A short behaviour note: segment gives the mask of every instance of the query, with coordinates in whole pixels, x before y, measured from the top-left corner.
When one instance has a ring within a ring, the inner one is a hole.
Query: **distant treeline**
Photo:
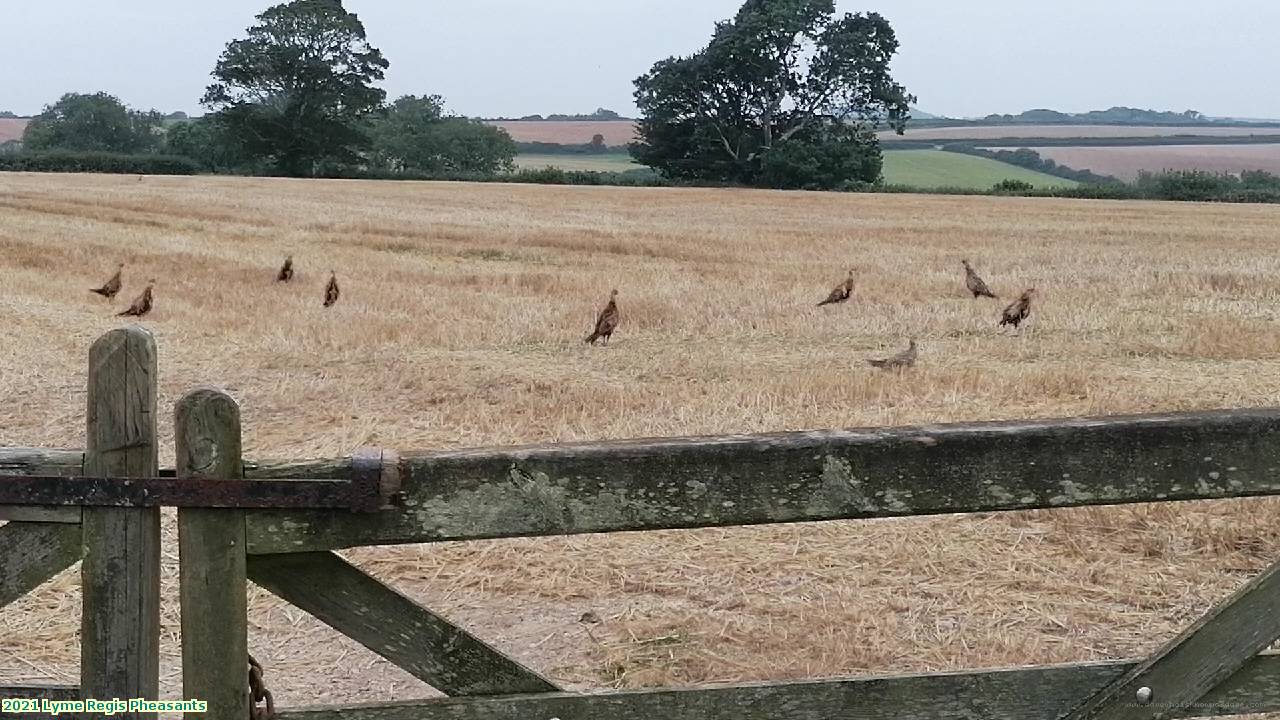
[[[1004,114],[992,114],[983,118],[985,122],[1011,124],[1046,124],[1065,123],[1114,124],[1184,125],[1209,124],[1213,122],[1196,110],[1187,110],[1183,112],[1161,111],[1120,106],[1115,106],[1105,110],[1096,110],[1083,113],[1065,113],[1049,109],[1031,109],[1016,115]]]
[[[911,186],[879,183],[849,183],[839,189],[846,192],[1021,196],[1123,200],[1155,200],[1248,203],[1280,203],[1280,176],[1262,171],[1249,171],[1236,175],[1193,171],[1142,172],[1133,184],[1110,180],[1098,183],[1088,182],[1072,187],[1037,188],[1026,182],[1002,182],[989,189],[955,188],[933,188],[926,190]],[[555,168],[523,169],[508,173],[399,171],[383,169],[332,168],[318,173],[316,177],[349,179],[418,180],[640,187],[731,187],[726,183],[703,183],[672,180],[646,169],[617,172],[578,171]],[[158,155],[123,155],[110,153],[25,152],[0,155],[0,171],[59,172],[87,172],[133,174],[194,175],[201,171],[201,167],[187,158]]]
[[[619,115],[617,112],[603,108],[598,108],[595,112],[588,114],[552,114],[544,116],[539,114],[528,115],[514,118],[508,117],[486,118],[484,120],[509,122],[522,121],[624,121],[633,119]]]
[[[0,171],[25,172],[61,172],[154,175],[195,175],[203,170],[198,163],[186,157],[155,154],[128,154],[105,152],[48,151],[44,152],[22,152],[0,153]]]
[[[881,148],[887,150],[930,149],[951,149],[956,146],[965,145],[971,146],[1024,148],[1035,147],[1114,147],[1145,146],[1280,144],[1280,131],[1260,134],[1223,136],[1181,135],[1115,137],[1082,137],[1060,138],[1032,137],[979,138],[940,138],[925,140],[895,139],[881,140]]]
[[[1257,123],[1209,118],[1194,109],[1181,112],[1163,111],[1117,106],[1104,110],[1096,110],[1083,113],[1066,113],[1049,109],[1033,109],[1015,115],[1007,114],[991,114],[979,119],[968,120],[945,118],[934,118],[913,120],[912,127],[950,127],[1006,125],[1128,125],[1189,126],[1209,126],[1224,127],[1237,126],[1260,127],[1280,127],[1280,122],[1269,122]]]

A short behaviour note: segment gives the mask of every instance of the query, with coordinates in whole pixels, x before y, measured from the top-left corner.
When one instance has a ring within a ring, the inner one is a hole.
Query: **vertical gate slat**
[[[85,699],[158,699],[159,680],[160,510],[156,508],[84,508],[83,517],[81,692]],[[155,340],[147,330],[135,326],[111,331],[95,342],[90,351],[87,406],[87,442],[84,463],[88,475],[120,477],[155,477],[159,471],[155,412],[157,360]],[[142,713],[123,713],[119,718],[139,718]]]
[[[178,511],[180,562],[183,689],[185,698],[205,700],[209,705],[203,717],[209,720],[244,720],[249,717],[247,670],[247,620],[245,514],[242,510],[184,508]],[[243,479],[239,407],[232,398],[215,389],[196,389],[182,398],[175,408],[177,476],[213,479]]]

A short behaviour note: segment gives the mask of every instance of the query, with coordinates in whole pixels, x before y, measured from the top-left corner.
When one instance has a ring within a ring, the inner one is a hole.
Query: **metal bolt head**
[[[1146,705],[1150,703],[1153,696],[1153,692],[1151,688],[1146,686],[1142,686],[1136,692],[1136,699],[1139,704]]]

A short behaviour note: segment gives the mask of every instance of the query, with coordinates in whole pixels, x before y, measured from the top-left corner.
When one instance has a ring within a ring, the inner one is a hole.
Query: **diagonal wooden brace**
[[[477,638],[372,577],[332,552],[249,556],[247,569],[249,579],[380,655],[407,672],[448,695],[493,695],[552,692],[559,690],[554,684]]]
[[[7,605],[74,564],[81,558],[81,528],[77,525],[45,523],[13,523],[0,526],[0,607]]]
[[[1185,715],[1183,710],[1200,701],[1212,690],[1233,677],[1242,667],[1280,637],[1280,561],[1268,568],[1150,657],[1061,717],[1065,720],[1154,720]]]

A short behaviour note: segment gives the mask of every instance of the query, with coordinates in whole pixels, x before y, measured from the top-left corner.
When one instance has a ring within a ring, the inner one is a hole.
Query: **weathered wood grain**
[[[69,450],[34,448],[0,448],[0,475],[45,475],[69,477],[82,474],[83,466],[83,450]]]
[[[1276,562],[1158,651],[1066,715],[1064,720],[1150,720],[1166,717],[1171,709],[1189,706],[1236,672],[1250,660],[1280,637],[1280,564]],[[1145,696],[1139,700],[1139,688],[1147,688]]]
[[[0,483],[4,482],[3,475],[32,475],[69,477],[83,474],[83,451],[34,448],[0,448]],[[54,507],[0,506],[0,521],[53,522],[78,523],[82,520],[80,508]]]
[[[8,686],[0,685],[0,698],[73,701],[79,698],[79,688],[74,686],[42,685]],[[42,712],[22,712],[0,715],[7,720],[18,720],[37,719],[46,720],[53,715]],[[63,714],[58,717],[68,717]]]
[[[11,698],[71,700],[79,699],[79,688],[75,686],[53,685],[0,685],[0,698]]]
[[[352,464],[351,457],[335,459],[324,459],[297,461],[271,459],[256,461],[245,460],[244,465],[244,475],[246,479],[255,480],[288,479],[302,478],[348,480],[351,476]]]
[[[401,456],[405,507],[381,512],[376,520],[340,513],[301,511],[261,511],[248,516],[250,553],[272,553],[397,543],[938,514],[1280,494],[1280,410],[1267,409],[1146,416],[652,440],[448,452]]]
[[[79,525],[82,518],[82,510],[78,507],[38,506],[0,506],[0,521],[71,524]]]
[[[85,698],[157,698],[159,681],[160,514],[157,508],[84,508],[83,515],[81,690]],[[139,326],[111,331],[95,342],[90,351],[87,411],[87,441],[83,472],[93,476],[152,477],[158,470],[156,427],[156,344],[151,334]],[[140,713],[124,713],[121,718],[141,717]]]
[[[443,618],[426,609],[332,553],[303,553],[283,555],[250,557],[248,568],[250,579],[444,693],[451,695],[482,695],[551,692],[557,690],[553,684]]]
[[[987,671],[704,688],[647,690],[584,695],[565,693],[485,698],[460,698],[322,708],[302,708],[279,713],[279,720],[521,720],[558,718],[562,720],[832,720],[1047,720],[1134,667],[1131,663],[1099,663]],[[1253,658],[1241,673],[1193,706],[1169,717],[1203,717],[1280,711],[1280,656],[1266,655]]]
[[[182,508],[178,510],[183,698],[199,698],[209,703],[205,718],[212,720],[244,720],[249,717],[250,698],[247,677],[247,588],[244,510]],[[242,479],[240,407],[227,394],[208,388],[194,390],[180,399],[175,408],[176,472],[178,478]]]
[[[0,527],[0,608],[9,604],[75,563],[81,556],[81,531],[79,526],[56,523],[10,523]]]

